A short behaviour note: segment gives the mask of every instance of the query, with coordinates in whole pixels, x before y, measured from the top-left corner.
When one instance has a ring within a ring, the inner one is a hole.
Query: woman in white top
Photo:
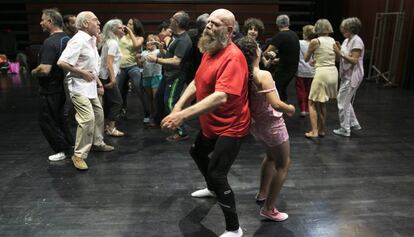
[[[105,122],[105,131],[108,135],[117,137],[124,136],[124,133],[118,130],[115,125],[120,113],[122,106],[122,98],[117,83],[116,78],[120,70],[120,65],[122,56],[119,45],[119,40],[124,34],[124,30],[125,26],[123,26],[122,21],[118,19],[112,19],[103,26],[102,39],[99,46],[101,49],[101,59],[99,77],[104,87],[103,101],[102,102],[104,110]]]
[[[310,91],[311,84],[315,73],[314,66],[304,60],[304,56],[308,49],[310,42],[314,37],[314,26],[310,25],[306,25],[302,28],[303,30],[303,40],[299,40],[300,48],[299,59],[298,70],[296,74],[296,80],[295,85],[298,102],[299,107],[301,111],[300,116],[304,117],[309,113],[308,98]]]
[[[309,96],[309,115],[311,127],[311,131],[305,133],[305,137],[310,138],[321,137],[325,136],[325,124],[327,112],[326,109],[326,103],[331,99],[336,98],[337,94],[338,71],[335,65],[335,53],[333,48],[335,44],[335,40],[328,35],[333,32],[330,22],[326,19],[320,19],[315,24],[315,32],[319,37],[315,39],[311,40],[308,51],[305,55],[305,61],[308,62],[312,56],[315,61],[315,75],[311,85],[311,88]]]
[[[358,35],[359,31],[361,27],[361,23],[359,19],[355,17],[344,19],[340,26],[340,30],[345,38],[345,39],[341,46],[338,41],[334,47],[336,55],[340,60],[340,79],[341,77],[340,87],[337,100],[339,113],[340,127],[341,128],[333,130],[335,134],[349,137],[352,129],[360,131],[361,127],[356,117],[352,104],[353,99],[359,86],[363,79],[364,73],[363,63],[364,51],[364,44],[362,40]]]

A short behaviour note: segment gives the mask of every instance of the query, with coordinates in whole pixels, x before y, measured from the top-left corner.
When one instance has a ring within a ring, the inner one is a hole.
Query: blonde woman
[[[296,80],[295,85],[298,103],[301,113],[300,114],[302,118],[309,114],[308,99],[311,85],[315,72],[314,66],[309,63],[304,61],[304,55],[308,50],[310,42],[314,37],[314,26],[310,25],[306,25],[302,28],[303,30],[303,40],[299,40],[300,48],[298,70],[296,74]]]
[[[329,36],[333,31],[330,22],[326,19],[321,19],[316,22],[314,29],[315,33],[319,38],[312,39],[307,52],[304,58],[306,62],[309,62],[312,57],[315,62],[315,75],[311,85],[309,97],[309,114],[311,129],[311,131],[305,133],[305,137],[310,138],[322,137],[325,136],[325,124],[327,112],[326,109],[326,102],[337,97],[337,92],[338,71],[335,65],[335,53],[334,48],[335,40]]]

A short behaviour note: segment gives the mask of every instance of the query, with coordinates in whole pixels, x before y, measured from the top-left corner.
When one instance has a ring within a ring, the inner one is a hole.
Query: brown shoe
[[[85,161],[81,158],[74,155],[73,154],[72,159],[73,163],[75,167],[79,170],[83,171],[88,170],[88,167]]]
[[[93,145],[92,149],[93,151],[102,152],[106,152],[113,151],[114,149],[114,147],[106,144],[102,144],[104,145],[98,145],[100,146]]]

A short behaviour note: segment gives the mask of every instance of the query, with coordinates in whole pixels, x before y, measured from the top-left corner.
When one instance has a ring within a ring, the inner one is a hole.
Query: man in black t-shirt
[[[188,14],[183,11],[179,11],[172,16],[170,20],[170,27],[173,32],[173,36],[166,50],[161,49],[159,56],[151,55],[147,56],[147,61],[160,64],[163,66],[165,79],[164,77],[158,88],[156,96],[158,106],[157,109],[157,116],[156,121],[159,123],[166,113],[170,113],[179,98],[187,80],[188,74],[190,69],[191,61],[192,42],[187,32],[190,19]],[[183,126],[182,126],[177,129],[176,133],[166,138],[169,141],[176,141],[185,140],[189,138]]]
[[[48,32],[50,35],[44,42],[40,51],[40,64],[36,68],[32,70],[32,76],[37,78],[39,82],[40,103],[39,120],[40,127],[46,139],[56,154],[49,156],[49,161],[56,161],[64,159],[73,154],[74,139],[69,131],[69,127],[63,113],[64,106],[66,99],[63,82],[64,74],[62,70],[57,65],[58,60],[69,39],[66,33],[62,31],[63,22],[61,14],[52,8],[43,10],[40,24],[44,32]]]
[[[294,77],[297,70],[299,59],[299,53],[300,49],[299,40],[297,34],[289,29],[289,17],[286,15],[281,15],[277,17],[276,22],[279,32],[273,37],[264,53],[264,59],[263,59],[265,67],[269,67],[273,64],[277,64],[273,77],[275,81],[281,100],[286,101],[287,99],[287,94],[286,90],[290,82]]]

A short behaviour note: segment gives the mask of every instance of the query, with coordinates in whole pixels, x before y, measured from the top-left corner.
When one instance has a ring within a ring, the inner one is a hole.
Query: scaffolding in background
[[[376,13],[376,17],[375,21],[371,55],[370,59],[368,79],[375,79],[378,84],[381,78],[386,82],[384,86],[397,86],[396,80],[396,70],[399,58],[401,43],[402,32],[404,23],[404,14],[403,10],[404,0],[400,1],[400,12],[388,12],[389,6],[389,1],[387,0],[386,5],[386,12]],[[390,22],[395,22],[390,51],[388,64],[383,62],[386,56],[387,48],[384,48],[385,40],[387,40],[388,28]]]

